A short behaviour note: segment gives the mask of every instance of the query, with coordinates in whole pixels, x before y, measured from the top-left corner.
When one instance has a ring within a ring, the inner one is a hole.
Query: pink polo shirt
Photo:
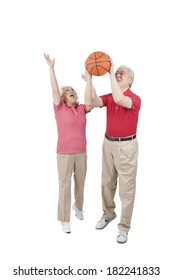
[[[54,104],[55,117],[57,126],[58,136],[57,149],[57,153],[64,154],[71,153],[69,154],[76,153],[82,153],[86,152],[86,105],[82,104],[74,106],[69,106],[69,107],[64,103],[62,101],[57,105]]]

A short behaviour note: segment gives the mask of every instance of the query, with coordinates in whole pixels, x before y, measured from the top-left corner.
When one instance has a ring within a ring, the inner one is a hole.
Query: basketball
[[[110,59],[110,57],[106,54],[105,53],[100,51],[96,51],[96,52],[91,53],[87,59],[86,59],[85,63],[87,71],[92,75],[99,76],[101,76],[105,74],[110,71],[111,64]]]

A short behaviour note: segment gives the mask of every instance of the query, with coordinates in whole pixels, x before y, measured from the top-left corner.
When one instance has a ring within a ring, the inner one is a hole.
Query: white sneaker
[[[71,231],[70,224],[67,222],[61,222],[62,226],[62,228],[63,232],[67,233],[71,233]]]
[[[82,211],[78,210],[76,206],[75,205],[74,203],[72,207],[72,208],[75,212],[76,217],[80,220],[83,220],[84,219],[84,215],[83,215]]]
[[[118,234],[117,238],[117,242],[122,244],[127,242],[128,238],[128,232],[123,231],[119,231]]]
[[[102,229],[106,227],[113,219],[116,219],[114,218],[103,218],[97,223],[95,228],[98,229]]]

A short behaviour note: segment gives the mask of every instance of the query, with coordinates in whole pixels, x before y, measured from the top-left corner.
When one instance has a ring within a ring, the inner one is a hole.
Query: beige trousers
[[[84,198],[84,186],[86,174],[87,164],[87,157],[86,153],[82,153],[78,154],[57,154],[57,163],[59,182],[59,191],[58,208],[57,219],[63,222],[69,222],[70,220],[71,204],[71,178],[73,174],[74,182],[74,186],[75,206],[80,210],[82,210]]]
[[[130,228],[132,213],[134,204],[136,185],[137,162],[138,152],[138,143],[137,139],[132,140],[128,141],[114,142],[110,141],[105,138],[103,143],[102,166],[102,192],[103,218],[112,218],[116,217],[115,208],[116,206],[114,201],[114,197],[116,192],[117,186],[117,180],[119,180],[119,194],[122,206],[121,213],[120,223],[118,225],[119,230],[128,232]]]

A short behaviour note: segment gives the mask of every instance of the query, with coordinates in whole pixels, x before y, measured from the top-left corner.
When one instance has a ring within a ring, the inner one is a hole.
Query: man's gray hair
[[[125,65],[120,65],[122,66],[119,66],[117,70],[119,70],[121,68],[126,68],[128,70],[129,74],[130,77],[132,81],[131,82],[130,87],[131,87],[134,80],[134,71],[129,67]]]

